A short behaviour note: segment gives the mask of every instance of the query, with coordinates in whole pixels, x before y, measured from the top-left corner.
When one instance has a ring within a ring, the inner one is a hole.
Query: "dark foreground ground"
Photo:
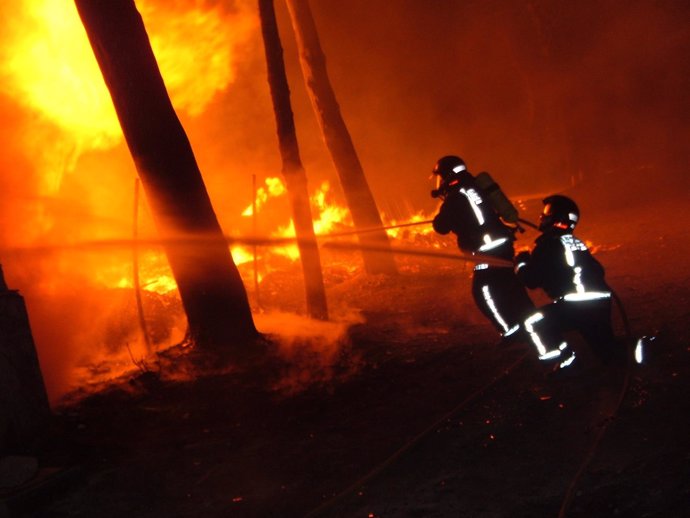
[[[391,278],[342,275],[328,287],[332,313],[360,315],[340,337],[296,339],[277,347],[284,339],[269,337],[268,347],[281,350],[275,358],[245,370],[209,371],[197,379],[170,380],[171,375],[137,375],[85,399],[59,408],[39,457],[43,478],[18,490],[4,492],[0,516],[83,517],[505,517],[690,517],[690,273],[690,234],[687,226],[674,227],[673,218],[684,211],[684,199],[642,212],[623,207],[606,213],[591,207],[579,234],[592,242],[636,334],[656,335],[648,364],[615,376],[591,366],[581,377],[556,384],[544,383],[537,363],[527,346],[502,348],[469,299],[469,272],[460,262],[401,258],[401,275]],[[267,279],[263,303],[278,305],[301,291],[289,275]],[[181,357],[166,367],[171,373],[189,362]],[[622,318],[616,311],[616,325],[623,334]],[[527,233],[521,240],[527,245],[534,236]]]

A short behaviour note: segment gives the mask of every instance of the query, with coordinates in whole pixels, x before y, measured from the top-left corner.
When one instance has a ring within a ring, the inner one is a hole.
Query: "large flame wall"
[[[0,254],[11,287],[20,289],[26,298],[49,392],[55,397],[71,387],[76,375],[88,380],[102,358],[142,354],[142,340],[132,317],[131,295],[132,279],[132,252],[127,246],[70,250],[64,248],[77,242],[129,238],[133,233],[135,175],[109,95],[73,3],[62,0],[26,0],[3,6],[1,82],[3,130],[1,187],[3,196],[0,232],[4,254]],[[257,19],[248,2],[234,4],[187,1],[169,2],[137,1],[173,103],[181,117],[198,117],[220,93],[228,89],[236,78],[238,57],[248,39],[256,35]],[[143,250],[140,255],[141,285],[150,293],[168,293],[175,299],[174,286],[161,250]],[[168,330],[149,330],[167,343],[180,339],[185,325],[170,301]],[[141,237],[156,237],[143,199],[137,228]]]

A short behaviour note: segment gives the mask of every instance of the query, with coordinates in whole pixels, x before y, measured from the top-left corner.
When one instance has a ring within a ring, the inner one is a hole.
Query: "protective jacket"
[[[433,229],[440,234],[456,233],[458,247],[466,253],[486,255],[510,261],[507,266],[494,266],[481,262],[474,267],[472,278],[472,292],[475,302],[480,310],[491,322],[495,328],[503,337],[516,336],[524,320],[535,308],[524,287],[512,269],[514,233],[512,228],[504,224],[470,174],[466,173],[452,179],[443,189],[444,200],[433,222]]]
[[[592,255],[585,244],[571,233],[561,233],[549,232],[541,235],[535,242],[535,246],[531,254],[521,253],[516,258],[516,272],[521,281],[529,288],[542,288],[548,296],[555,300],[578,301],[594,300],[611,297],[611,290],[605,280],[604,268]]]
[[[457,244],[462,251],[470,253],[479,253],[507,259],[512,261],[514,253],[513,242],[515,240],[514,229],[504,224],[488,202],[473,178],[469,177],[460,182],[452,183],[447,188],[445,198],[438,213],[433,221],[433,229],[440,234],[447,234],[451,231],[457,235]]]

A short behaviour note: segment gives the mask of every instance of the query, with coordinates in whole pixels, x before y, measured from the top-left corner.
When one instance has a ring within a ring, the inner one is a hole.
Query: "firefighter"
[[[624,354],[621,345],[616,343],[611,321],[612,291],[606,281],[604,268],[592,255],[585,244],[572,234],[580,218],[580,212],[575,202],[566,196],[552,195],[543,200],[544,207],[539,219],[539,230],[542,234],[536,240],[532,252],[520,252],[515,259],[515,271],[520,280],[530,289],[540,288],[552,299],[551,303],[537,310],[526,319],[524,325],[536,348],[540,359],[553,364],[553,373],[575,364],[575,352],[562,333],[572,330],[577,331],[604,365],[611,365]]]
[[[487,256],[487,262],[479,261],[474,268],[472,279],[472,295],[479,309],[489,320],[505,342],[519,340],[522,321],[536,309],[526,290],[513,271],[514,243],[517,226],[504,222],[487,195],[488,189],[481,189],[476,178],[490,178],[485,172],[475,177],[469,172],[464,161],[459,156],[444,156],[434,165],[433,174],[437,181],[437,189],[432,191],[432,197],[443,199],[438,213],[432,221],[434,231],[443,235],[453,232],[457,237],[458,247],[464,252],[479,256]],[[495,262],[488,259],[500,259],[506,262],[502,266],[495,266]],[[494,193],[501,192],[496,183],[491,183]]]

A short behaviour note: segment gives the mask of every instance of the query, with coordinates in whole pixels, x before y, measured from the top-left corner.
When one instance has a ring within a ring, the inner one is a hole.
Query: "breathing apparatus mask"
[[[445,156],[438,160],[432,172],[432,178],[436,178],[436,188],[430,192],[432,198],[444,198],[448,193],[450,188],[459,184],[468,177],[471,177],[464,162],[460,157],[450,155]]]

